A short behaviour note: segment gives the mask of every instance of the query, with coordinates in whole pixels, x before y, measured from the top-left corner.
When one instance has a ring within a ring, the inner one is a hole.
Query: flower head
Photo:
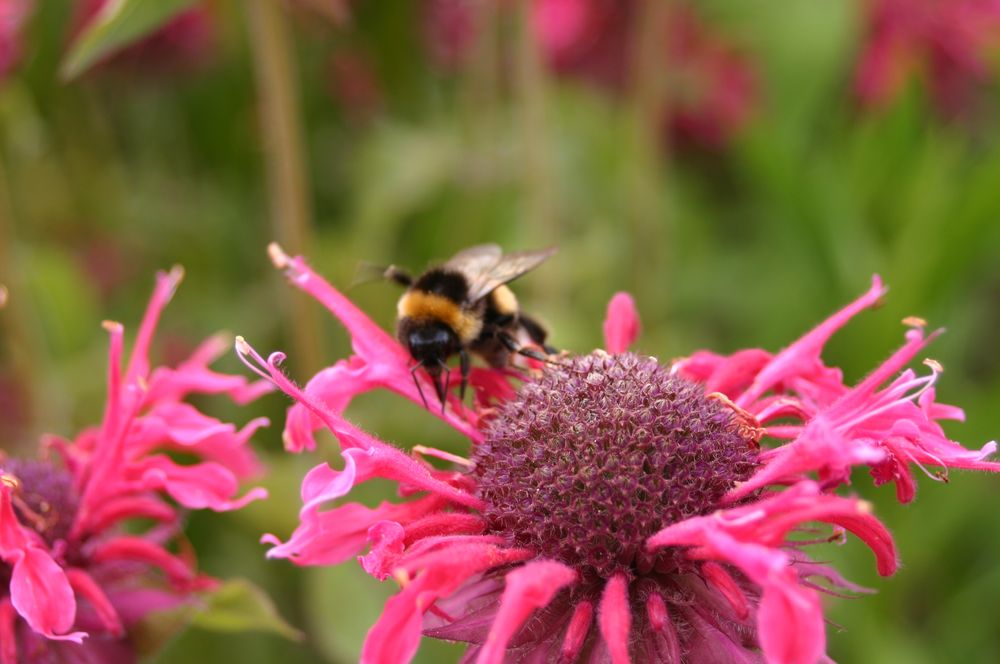
[[[626,351],[640,329],[631,298],[621,294],[613,298],[605,326],[608,351],[564,357],[553,366],[512,376],[512,371],[480,370],[473,376],[478,406],[468,409],[450,394],[444,418],[469,437],[472,448],[468,459],[418,445],[411,456],[358,429],[342,413],[355,394],[382,385],[417,402],[405,351],[301,260],[272,247],[272,256],[294,285],[318,297],[350,330],[356,353],[297,388],[280,370],[281,353],[265,359],[240,338],[236,349],[247,364],[295,399],[285,428],[286,442],[296,451],[313,444],[313,429],[325,425],[339,440],[344,469],[318,465],[303,479],[300,525],[285,543],[268,534],[269,557],[285,557],[300,565],[329,565],[356,557],[369,574],[401,585],[366,639],[361,661],[376,664],[410,661],[422,635],[470,644],[465,661],[485,663],[544,661],[678,662],[757,661],[807,664],[825,657],[825,631],[819,594],[862,590],[807,555],[808,545],[853,533],[873,550],[880,575],[892,575],[898,564],[893,538],[862,501],[833,493],[853,465],[870,465],[876,480],[912,488],[911,468],[928,466],[1000,469],[983,458],[995,445],[973,453],[944,437],[935,420],[960,415],[958,410],[934,402],[935,369],[925,378],[901,369],[930,339],[913,326],[903,347],[858,385],[850,386],[819,358],[826,340],[852,317],[877,303],[885,291],[877,278],[865,294],[778,354],[754,348],[724,357],[704,350],[669,365]],[[396,481],[402,501],[371,506],[334,502],[373,477]],[[815,523],[830,525],[834,535],[815,537]],[[450,469],[428,463],[428,457],[451,463]]]
[[[241,429],[203,414],[183,400],[191,394],[225,394],[240,403],[254,398],[271,386],[212,371],[208,366],[229,344],[222,338],[211,338],[176,368],[150,367],[148,353],[158,318],[182,277],[179,268],[160,275],[127,363],[122,367],[124,330],[119,323],[105,323],[110,336],[107,404],[101,424],[84,431],[72,441],[54,437],[44,440],[40,460],[0,458],[0,663],[66,661],[132,662],[135,656],[125,636],[129,628],[151,611],[173,607],[189,599],[193,591],[210,587],[215,581],[198,574],[190,553],[174,554],[167,547],[179,535],[180,509],[232,510],[266,494],[259,488],[237,497],[239,480],[258,472],[258,461],[246,444],[253,432],[268,422],[260,417]],[[182,465],[167,453],[175,451],[195,460]],[[156,524],[145,531],[135,528],[138,519]]]

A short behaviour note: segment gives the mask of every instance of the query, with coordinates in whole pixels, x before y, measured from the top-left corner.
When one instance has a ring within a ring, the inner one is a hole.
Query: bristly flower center
[[[487,505],[485,514],[490,532],[575,567],[585,575],[606,578],[619,571],[643,574],[664,562],[649,559],[642,546],[645,540],[667,525],[718,509],[721,498],[738,482],[748,479],[759,461],[756,446],[743,435],[731,409],[705,396],[703,387],[672,374],[654,359],[633,354],[609,355],[599,351],[586,356],[569,359],[546,370],[539,379],[525,384],[515,398],[505,403],[487,427],[486,438],[473,454],[479,496]]]
[[[17,481],[17,488],[13,495],[13,507],[21,524],[36,531],[50,545],[67,537],[75,519],[78,506],[78,498],[70,473],[45,461],[5,459],[0,467],[5,475],[12,477]]]

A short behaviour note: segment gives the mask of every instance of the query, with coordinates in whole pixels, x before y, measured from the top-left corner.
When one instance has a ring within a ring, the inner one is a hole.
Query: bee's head
[[[461,345],[458,336],[450,327],[439,321],[417,321],[407,319],[400,322],[399,339],[405,345],[418,366],[422,367],[430,377],[443,407],[447,389],[441,373],[447,370],[446,360],[461,349]]]
[[[435,375],[442,370],[447,359],[459,350],[460,346],[458,337],[454,331],[444,323],[434,321],[417,323],[409,327],[402,340],[409,350],[412,357],[423,365],[430,374]]]

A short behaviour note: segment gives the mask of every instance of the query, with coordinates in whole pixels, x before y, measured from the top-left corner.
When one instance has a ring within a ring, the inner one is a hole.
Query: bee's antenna
[[[423,362],[421,360],[410,369],[410,373],[416,387],[421,397],[425,409],[429,410],[429,406],[421,385],[416,375],[416,371],[423,366]]]
[[[402,286],[407,287],[411,286],[414,280],[412,276],[404,270],[394,265],[387,266],[382,273],[382,277],[393,281]]]

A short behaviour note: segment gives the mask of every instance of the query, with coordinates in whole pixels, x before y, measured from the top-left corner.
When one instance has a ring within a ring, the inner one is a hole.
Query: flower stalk
[[[297,253],[310,245],[312,210],[310,188],[306,173],[303,135],[294,60],[285,13],[276,0],[248,0],[246,6],[259,99],[261,129],[265,144],[265,166],[269,192],[273,232],[281,243]],[[297,295],[289,300],[291,309],[288,330],[302,369],[313,370],[320,366],[320,341],[316,313],[307,298]]]
[[[631,53],[630,98],[628,123],[633,157],[627,188],[629,192],[633,245],[631,286],[641,300],[649,272],[654,260],[657,265],[673,265],[671,233],[665,194],[670,149],[662,123],[668,109],[667,84],[671,63],[666,61],[667,50],[665,43],[669,34],[669,16],[672,3],[668,0],[642,0],[636,4],[632,33],[635,37]],[[656,247],[656,258],[646,255],[651,247]],[[657,288],[658,298],[671,289]]]
[[[30,333],[29,312],[24,308],[31,305],[26,298],[14,298],[7,289],[21,290],[15,267],[17,263],[14,248],[14,227],[10,200],[7,187],[6,170],[0,161],[0,306],[3,310],[0,320],[0,324],[5,340],[6,351],[11,365],[13,382],[27,399],[26,415],[23,420],[29,430],[35,425],[37,396],[36,373],[31,366],[32,359],[40,355],[33,350],[35,336]]]
[[[559,236],[553,196],[552,165],[548,148],[551,139],[546,124],[546,76],[539,47],[533,31],[532,14],[532,1],[522,0],[518,5],[516,54],[515,87],[525,164],[524,175],[524,189],[527,199],[527,216],[528,227],[541,229],[542,243],[553,242]]]

